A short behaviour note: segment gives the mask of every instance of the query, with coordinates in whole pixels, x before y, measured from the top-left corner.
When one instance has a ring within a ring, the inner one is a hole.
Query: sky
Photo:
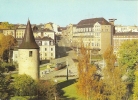
[[[14,24],[26,24],[28,20],[29,17],[31,24],[40,24],[40,23],[44,24],[50,22],[54,23],[62,27],[64,27],[70,24],[76,24],[80,21],[84,19],[95,18],[103,17],[104,18],[107,20],[111,18],[113,18],[117,19],[115,22],[116,25],[137,25],[138,27],[138,0],[0,0],[0,22],[6,22],[4,21]]]

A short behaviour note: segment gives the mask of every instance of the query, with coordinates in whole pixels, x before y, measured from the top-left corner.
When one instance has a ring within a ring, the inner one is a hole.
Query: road
[[[68,73],[70,73],[67,75],[72,76],[74,77],[68,77],[68,79],[76,78],[78,74],[77,71],[77,65],[73,60],[73,59],[77,59],[77,55],[76,55],[75,51],[72,50],[70,46],[70,44],[66,37],[64,36],[62,37],[61,38],[58,43],[57,49],[55,50],[57,50],[57,54],[58,58],[50,61],[52,62],[50,63],[56,63],[54,64],[66,61],[66,63],[68,66],[67,65],[68,69]],[[48,74],[45,75],[41,78],[45,80],[50,79],[54,79],[55,81],[55,79],[57,80],[62,79],[66,79],[67,77],[66,78],[67,74],[67,68],[64,68],[64,69],[56,71],[53,71]],[[60,77],[56,78],[58,77],[55,78],[55,76],[63,76],[65,77]]]

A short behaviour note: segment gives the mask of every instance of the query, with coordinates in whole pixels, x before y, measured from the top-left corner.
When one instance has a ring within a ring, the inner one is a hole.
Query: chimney
[[[112,25],[114,25],[114,21],[118,19],[109,19],[109,23]]]

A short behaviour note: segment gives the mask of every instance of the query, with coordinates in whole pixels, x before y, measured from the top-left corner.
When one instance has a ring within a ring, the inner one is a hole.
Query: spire
[[[20,46],[19,45],[19,49],[39,49],[39,47],[35,41],[33,34],[33,33],[30,22],[29,17],[28,20],[25,32],[23,40]]]

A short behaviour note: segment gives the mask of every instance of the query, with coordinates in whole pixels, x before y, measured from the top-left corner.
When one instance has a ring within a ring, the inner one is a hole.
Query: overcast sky
[[[22,24],[26,24],[26,23],[28,19],[29,18],[32,24],[36,24],[52,22],[61,26],[65,26],[71,23],[74,24],[76,24],[81,20],[90,18],[103,17],[107,20],[111,18],[115,18],[117,19],[115,23],[115,24],[130,25],[138,25],[138,0],[0,0],[0,22],[7,21],[10,23],[16,24],[18,23]]]

